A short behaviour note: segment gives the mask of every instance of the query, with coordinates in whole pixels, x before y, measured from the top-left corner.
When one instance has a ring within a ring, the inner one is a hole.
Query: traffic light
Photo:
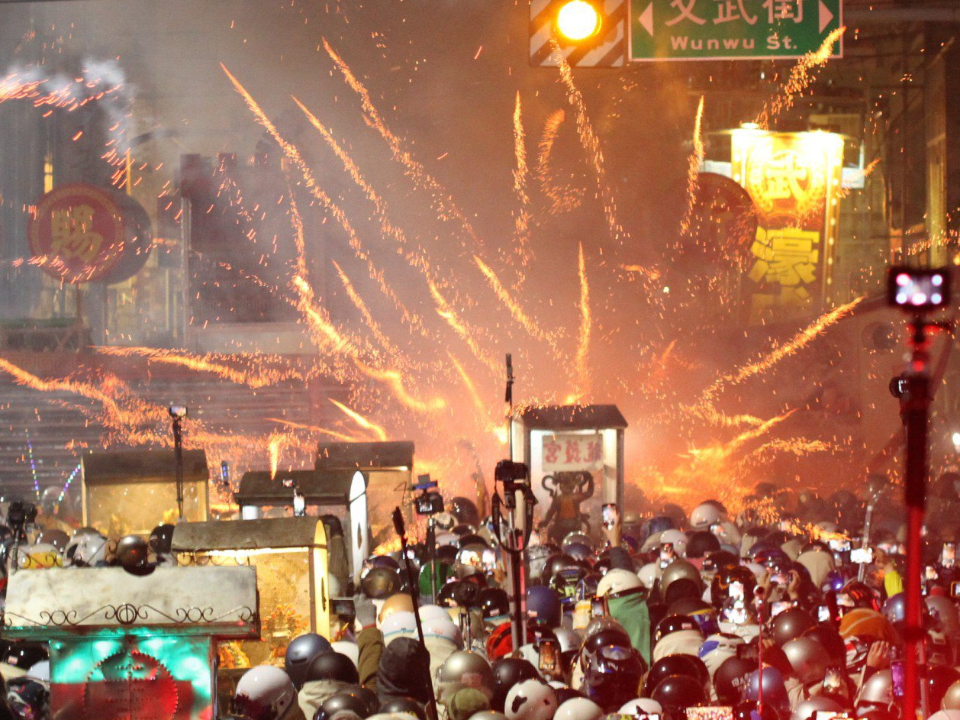
[[[621,67],[625,64],[626,48],[626,24],[629,0],[531,0],[530,9],[530,64],[537,67],[557,67],[560,61],[555,52],[554,39],[570,67]]]

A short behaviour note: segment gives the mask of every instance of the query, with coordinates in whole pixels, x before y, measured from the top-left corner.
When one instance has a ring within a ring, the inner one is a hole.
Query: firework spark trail
[[[559,61],[560,76],[566,88],[568,101],[576,112],[576,126],[582,145],[590,158],[597,181],[608,229],[614,241],[622,245],[629,237],[617,219],[617,211],[616,200],[606,180],[605,163],[599,139],[590,121],[582,95],[574,82],[571,68],[560,49],[558,42],[555,38],[551,40],[554,55]]]
[[[314,128],[319,132],[333,152],[340,160],[349,176],[373,205],[384,235],[393,237],[400,246],[408,246],[408,240],[403,230],[392,223],[389,218],[387,203],[364,177],[353,159],[333,136],[327,127],[294,96],[293,101],[298,105]],[[404,254],[408,263],[422,272],[429,280],[433,280],[434,272],[424,250],[418,245]],[[427,333],[418,314],[403,307],[399,308],[405,322],[426,338]]]
[[[881,162],[881,158],[877,158],[872,161],[864,168],[863,175],[864,180],[871,175]],[[839,189],[837,194],[839,199],[845,199],[851,194],[852,188],[843,187]]]
[[[526,330],[530,335],[536,339],[548,342],[556,349],[554,339],[551,335],[543,331],[523,310],[503,286],[496,274],[482,259],[474,254],[473,259],[479,269],[486,278],[497,296],[509,311],[514,320]]]
[[[827,36],[818,50],[806,54],[793,68],[787,80],[780,88],[776,96],[768,102],[758,117],[757,124],[763,130],[769,129],[771,122],[777,118],[782,112],[792,107],[796,97],[800,94],[816,79],[812,71],[825,65],[831,57],[835,43],[841,38],[847,27],[839,27]]]
[[[445,320],[459,337],[467,344],[474,356],[495,373],[499,371],[499,364],[486,352],[480,346],[468,327],[459,317],[453,308],[440,292],[436,285],[429,283],[430,292],[437,306],[436,310],[439,316]]]
[[[283,433],[273,433],[269,436],[268,443],[268,447],[270,471],[270,476],[271,480],[275,479],[278,471],[281,453],[283,448],[287,442],[287,435]]]
[[[365,325],[384,349],[399,360],[401,356],[400,351],[383,332],[380,326],[373,317],[362,297],[358,294],[349,278],[335,260],[331,260],[350,299],[363,317]]]
[[[386,441],[388,436],[386,432],[383,428],[369,420],[362,415],[332,398],[328,398],[330,402],[334,405],[363,428],[374,433],[380,441]]]
[[[286,381],[305,381],[311,378],[315,373],[305,373],[293,368],[269,368],[263,365],[264,362],[282,363],[283,359],[279,356],[258,354],[252,355],[239,353],[231,356],[215,354],[197,355],[169,350],[143,347],[110,347],[102,346],[96,348],[96,352],[106,355],[125,357],[142,357],[152,362],[181,366],[199,372],[209,372],[234,383],[255,389],[271,386]],[[230,366],[227,362],[234,361],[242,356],[254,363],[254,370],[246,370]]]
[[[576,355],[575,364],[577,371],[577,402],[583,401],[590,393],[590,376],[588,363],[589,355],[589,348],[592,331],[592,322],[590,306],[590,293],[582,242],[579,246],[578,266],[580,285],[580,307],[581,319],[578,348]]]
[[[125,385],[115,376],[105,376],[96,385],[64,378],[51,380],[41,378],[0,357],[0,370],[12,376],[17,383],[41,392],[65,392],[80,396],[100,404],[103,410],[102,423],[125,439],[124,444],[162,444],[166,442],[165,435],[153,431],[139,430],[137,426],[152,419],[160,419],[166,411],[158,406],[152,406],[130,395]]]
[[[470,222],[451,196],[420,162],[414,159],[408,151],[404,150],[401,140],[389,129],[373,102],[365,86],[359,81],[346,63],[323,37],[324,48],[344,78],[347,84],[359,97],[364,113],[365,122],[385,140],[395,161],[402,165],[407,176],[411,178],[416,186],[429,192],[431,196],[433,205],[442,219],[457,221],[465,231],[473,246],[482,246],[482,242],[476,234]]]
[[[408,408],[421,412],[430,412],[446,408],[446,402],[441,398],[433,398],[425,402],[414,397],[406,390],[403,375],[396,369],[379,369],[372,367],[363,360],[361,352],[356,343],[347,338],[333,325],[324,309],[315,303],[312,288],[303,278],[295,277],[292,285],[299,292],[298,308],[312,330],[319,347],[328,348],[333,353],[347,357],[358,370],[372,379],[388,385],[397,399]]]
[[[513,118],[514,147],[516,162],[516,167],[513,173],[514,179],[514,189],[516,193],[519,206],[515,216],[515,250],[520,262],[520,268],[515,289],[521,287],[526,275],[525,269],[530,261],[529,243],[530,239],[530,200],[527,188],[529,172],[525,142],[525,135],[522,118],[522,109],[520,91],[516,95],[516,103]]]
[[[853,311],[864,298],[861,297],[821,315],[818,319],[795,335],[787,342],[754,361],[741,367],[736,372],[719,377],[703,394],[703,400],[709,402],[727,387],[739,384],[749,378],[767,371],[784,359],[794,354],[818,337],[822,332]]]
[[[681,221],[681,235],[686,236],[689,232],[696,201],[696,197],[698,189],[698,177],[704,158],[704,146],[702,136],[702,122],[704,110],[705,98],[701,95],[696,114],[693,138],[693,151],[689,159],[687,186],[687,203],[684,215]]]
[[[309,192],[334,218],[348,236],[350,245],[356,256],[367,264],[370,277],[376,281],[381,291],[401,312],[403,304],[387,283],[382,271],[376,267],[350,221],[344,212],[326,193],[318,184],[312,172],[297,148],[282,137],[272,122],[255,100],[239,81],[230,72],[221,62],[222,69],[254,115],[258,122],[273,138],[281,148],[285,155],[300,171]]]
[[[341,440],[349,442],[361,442],[366,440],[366,436],[360,436],[343,433],[316,426],[302,424],[278,418],[266,418],[267,422],[272,422],[280,424],[295,430],[300,430],[308,432],[312,434],[319,434],[326,435]]]
[[[448,351],[447,354],[461,378],[476,408],[482,415],[486,416],[487,407],[483,402],[476,388],[475,384],[463,366],[457,359],[452,352]]]
[[[561,212],[569,212],[579,207],[582,203],[584,193],[583,189],[557,183],[551,179],[550,161],[553,148],[561,125],[565,118],[565,112],[562,108],[550,115],[546,121],[538,146],[538,157],[536,174],[541,190],[551,201],[550,214],[557,214]]]

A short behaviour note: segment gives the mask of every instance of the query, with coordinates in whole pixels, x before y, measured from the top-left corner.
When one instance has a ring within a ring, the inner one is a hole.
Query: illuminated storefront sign
[[[603,467],[603,443],[602,436],[598,433],[585,434],[567,433],[543,435],[542,445],[543,470],[547,472],[570,471],[596,471]]]
[[[742,287],[748,320],[751,324],[788,320],[815,312],[829,297],[839,218],[839,195],[842,166],[843,141],[839,135],[828,133],[775,133],[749,129],[734,131],[732,146],[732,178],[747,190],[758,212],[758,229],[750,250],[750,260]]]

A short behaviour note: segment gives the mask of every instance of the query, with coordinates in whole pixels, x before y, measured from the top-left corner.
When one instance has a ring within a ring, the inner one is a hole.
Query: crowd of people
[[[671,505],[640,515],[614,508],[593,533],[575,529],[552,543],[549,528],[530,534],[523,555],[523,616],[510,604],[515,564],[501,543],[505,533],[465,498],[455,498],[435,520],[433,549],[417,544],[405,557],[399,552],[371,556],[363,567],[352,607],[333,638],[307,633],[290,640],[282,664],[251,667],[238,679],[231,707],[221,708],[223,718],[258,720],[821,720],[838,717],[896,720],[902,715],[904,610],[902,513],[895,501],[867,511],[868,500],[843,491],[824,499],[810,492],[788,501],[772,487],[759,487],[736,517],[717,501],[704,501],[688,513]],[[953,543],[931,526],[926,530],[920,718],[960,720],[960,617],[954,596],[960,586]],[[7,643],[0,668],[6,682],[7,707],[0,707],[0,718],[46,718],[49,669],[42,644]],[[50,530],[19,551],[18,564],[95,566],[107,562],[104,537],[85,529],[72,535]],[[169,525],[150,538],[150,557],[168,554]],[[124,552],[141,562],[142,549],[134,543]]]

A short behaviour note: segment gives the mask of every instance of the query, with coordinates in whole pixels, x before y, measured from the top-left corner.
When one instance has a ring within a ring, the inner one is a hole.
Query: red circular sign
[[[128,278],[138,271],[146,260],[152,244],[152,233],[149,219],[141,206],[131,198],[112,189],[83,184],[71,184],[56,188],[41,198],[29,226],[29,240],[32,253],[44,271],[55,278],[74,284],[89,282],[117,282]]]

